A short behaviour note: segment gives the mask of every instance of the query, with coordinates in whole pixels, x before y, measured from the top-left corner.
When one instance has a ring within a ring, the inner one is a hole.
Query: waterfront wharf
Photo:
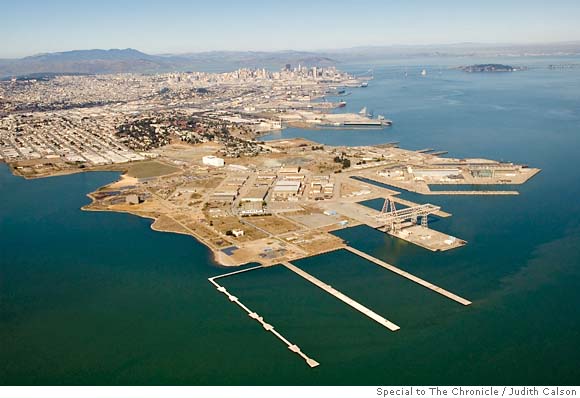
[[[248,272],[262,268],[265,268],[265,266],[261,265],[257,266],[247,268],[240,270],[235,271],[224,274],[219,275],[209,278],[210,281],[231,276],[242,273]]]
[[[470,305],[471,301],[465,299],[442,288],[424,280],[407,272],[385,262],[368,254],[350,246],[345,246],[345,249],[354,254],[376,264],[397,274],[414,282],[461,304],[465,306]]]
[[[519,195],[518,191],[509,190],[503,191],[484,191],[486,190],[478,191],[462,191],[458,190],[454,191],[442,191],[430,190],[421,194],[426,195]]]
[[[396,331],[400,329],[400,327],[387,319],[345,295],[331,286],[314,277],[310,274],[288,262],[282,262],[283,266],[310,282],[321,289],[365,315],[385,327],[392,331]]]

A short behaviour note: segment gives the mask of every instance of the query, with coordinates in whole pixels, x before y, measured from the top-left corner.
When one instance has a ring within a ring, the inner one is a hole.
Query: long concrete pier
[[[288,262],[282,262],[282,265],[323,290],[367,316],[392,331],[396,331],[400,329],[400,327],[359,303],[323,282],[301,269]]]
[[[478,191],[458,191],[460,190],[452,191],[441,191],[431,190],[427,192],[422,192],[423,195],[471,195],[475,196],[480,195],[519,195],[518,191],[509,190],[507,191],[484,191],[486,190]]]
[[[444,289],[424,280],[398,268],[372,256],[359,250],[349,246],[345,246],[346,250],[393,272],[397,274],[421,285],[448,298],[466,306],[471,304],[471,301],[467,300]]]
[[[249,317],[255,320],[262,325],[262,326],[266,331],[270,332],[285,344],[289,350],[295,353],[304,359],[307,364],[312,368],[319,366],[318,362],[304,354],[297,345],[292,343],[281,334],[270,324],[264,321],[264,319],[255,312],[251,310],[245,305],[235,296],[229,293],[224,286],[219,285],[215,280],[219,278],[253,270],[259,268],[263,268],[261,266],[257,267],[254,267],[210,278],[207,279],[215,286],[219,292],[224,293],[230,301],[236,304],[246,312],[247,312]]]
[[[262,265],[258,265],[260,266],[256,266],[235,271],[224,274],[218,275],[211,278],[210,277],[210,281],[231,276],[238,274],[247,272],[259,269],[265,267]]]

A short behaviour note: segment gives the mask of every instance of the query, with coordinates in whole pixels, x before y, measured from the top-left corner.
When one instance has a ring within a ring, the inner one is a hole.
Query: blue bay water
[[[116,173],[90,173],[28,181],[12,176],[6,166],[0,166],[0,229],[0,384],[361,384],[579,384],[580,341],[580,70],[550,70],[545,67],[557,59],[517,60],[531,66],[528,71],[509,74],[468,74],[447,68],[466,62],[444,59],[435,64],[403,63],[375,67],[370,87],[351,90],[345,111],[357,111],[364,106],[395,121],[393,127],[383,130],[286,130],[265,139],[299,136],[334,145],[359,145],[399,141],[402,148],[448,150],[450,156],[496,158],[542,168],[542,172],[518,189],[522,195],[501,197],[419,196],[411,199],[440,205],[454,216],[432,221],[432,227],[469,241],[465,247],[445,253],[432,253],[363,226],[337,232],[349,244],[474,301],[466,308],[343,251],[297,261],[299,266],[401,326],[401,330],[393,334],[282,267],[275,267],[224,279],[224,286],[322,365],[312,370],[209,284],[206,278],[225,271],[212,263],[210,251],[190,237],[151,231],[149,220],[123,214],[80,211],[89,200],[85,194],[117,178]],[[369,66],[352,65],[350,70],[364,72]],[[418,75],[423,67],[429,71],[424,79]]]

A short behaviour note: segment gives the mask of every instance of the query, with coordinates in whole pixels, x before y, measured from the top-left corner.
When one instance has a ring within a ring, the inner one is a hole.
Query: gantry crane
[[[398,210],[396,208],[395,203],[392,197],[386,197],[380,214],[376,217],[382,222],[383,222],[388,232],[396,232],[400,230],[404,221],[411,221],[414,225],[418,223],[419,218],[421,218],[421,226],[428,228],[428,215],[439,211],[441,207],[430,204],[425,204]]]

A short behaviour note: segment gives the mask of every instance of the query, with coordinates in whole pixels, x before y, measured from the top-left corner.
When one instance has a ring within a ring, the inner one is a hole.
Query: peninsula
[[[210,249],[216,264],[229,267],[258,264],[208,278],[213,286],[312,367],[320,365],[218,282],[225,278],[279,264],[394,333],[400,326],[296,266],[292,261],[336,250],[346,251],[466,307],[471,301],[351,246],[331,232],[362,224],[432,252],[451,250],[467,244],[466,240],[429,228],[431,218],[452,216],[439,206],[429,203],[417,203],[399,197],[402,190],[428,195],[517,195],[518,191],[497,189],[497,185],[521,185],[540,171],[523,165],[484,159],[460,159],[441,156],[448,152],[428,148],[414,151],[400,148],[396,142],[372,146],[329,146],[303,139],[260,141],[260,134],[288,126],[384,128],[392,123],[383,117],[372,119],[365,113],[331,113],[345,104],[334,100],[348,88],[367,87],[369,79],[357,78],[332,68],[292,68],[288,64],[282,71],[273,73],[262,69],[245,69],[222,74],[190,73],[147,75],[134,74],[53,76],[42,79],[16,79],[0,83],[0,160],[8,163],[13,173],[29,179],[84,171],[113,170],[123,171],[119,179],[90,193],[91,202],[82,210],[122,212],[152,219],[153,230],[190,235]],[[365,201],[377,199],[383,204],[378,210],[365,205]],[[431,189],[437,185],[458,186],[456,190]],[[492,185],[494,190],[480,189]]]
[[[0,158],[9,164],[15,174],[30,178],[95,170],[118,170],[124,172],[121,179],[90,194],[92,201],[84,210],[125,212],[153,219],[152,229],[191,235],[211,249],[218,264],[232,266],[254,263],[269,265],[318,254],[343,247],[345,243],[330,232],[339,229],[364,224],[433,251],[448,250],[466,244],[461,239],[429,229],[428,217],[448,217],[441,208],[427,203],[413,203],[397,197],[402,189],[427,195],[448,194],[518,194],[514,191],[459,190],[451,191],[430,190],[430,186],[439,184],[458,185],[522,184],[539,170],[516,164],[480,159],[457,159],[440,157],[447,152],[429,149],[414,151],[399,148],[397,143],[365,147],[332,147],[300,139],[263,142],[258,139],[262,133],[288,126],[330,127],[360,125],[383,128],[392,122],[384,118],[372,119],[365,113],[330,113],[342,103],[329,101],[348,87],[355,89],[370,79],[357,78],[333,68],[308,68],[287,66],[279,72],[243,69],[228,73],[181,73],[154,75],[117,74],[113,75],[53,76],[47,79],[14,80],[1,83]],[[359,202],[379,198],[385,201],[381,211],[362,206]]]

